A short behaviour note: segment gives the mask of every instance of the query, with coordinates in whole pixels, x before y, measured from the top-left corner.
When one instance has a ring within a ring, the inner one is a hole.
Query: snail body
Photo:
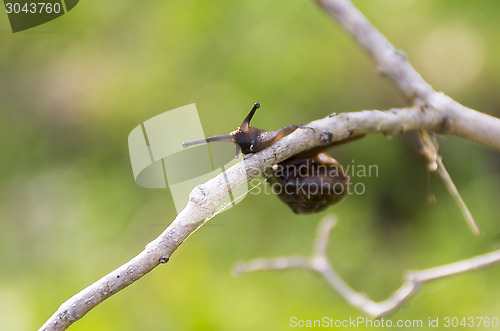
[[[334,145],[335,143],[325,147],[317,148],[293,156],[265,170],[264,174],[267,180],[272,186],[273,190],[278,196],[285,203],[297,214],[307,214],[319,212],[342,200],[348,194],[349,176],[343,170],[339,162],[321,151]],[[232,142],[236,144],[236,158],[240,151],[244,154],[255,153],[268,147],[297,129],[299,125],[291,125],[275,131],[267,131],[250,126],[250,121],[261,104],[255,103],[253,108],[238,128],[229,134],[216,136],[183,144],[183,147],[210,142],[221,141]]]

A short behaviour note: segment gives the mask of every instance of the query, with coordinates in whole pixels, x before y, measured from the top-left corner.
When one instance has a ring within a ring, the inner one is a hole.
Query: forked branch
[[[412,107],[384,111],[372,110],[350,113],[334,114],[306,125],[316,130],[298,130],[267,148],[259,152],[245,156],[245,162],[240,162],[223,173],[194,188],[189,197],[189,202],[163,233],[146,246],[144,250],[131,260],[84,289],[61,305],[57,311],[47,320],[40,330],[64,330],[104,300],[136,281],[159,265],[168,261],[173,253],[186,238],[203,224],[205,220],[213,215],[222,201],[228,196],[228,190],[234,190],[260,173],[265,169],[296,154],[324,144],[325,131],[336,141],[343,140],[352,136],[371,133],[381,133],[393,136],[411,130],[425,129],[436,132],[453,134],[500,149],[500,119],[484,114],[463,106],[445,95],[434,91],[420,76],[409,63],[403,53],[394,48],[384,36],[378,32],[360,12],[348,0],[316,0],[319,4],[339,22],[376,60],[381,70],[389,76],[413,103]],[[337,109],[324,109],[324,113],[331,113]],[[335,274],[330,274],[331,280],[335,280]]]
[[[449,133],[465,137],[500,149],[500,119],[481,113],[464,106],[442,93],[435,91],[421,76],[413,67],[408,60],[406,54],[392,45],[349,0],[315,0],[319,5],[329,14],[369,53],[379,66],[379,71],[387,75],[406,96],[415,104],[441,114],[443,118],[441,133]]]
[[[427,269],[407,272],[404,282],[400,288],[384,301],[376,302],[351,288],[337,273],[327,257],[326,252],[331,232],[336,222],[331,216],[325,218],[320,222],[315,243],[315,248],[311,257],[294,256],[269,259],[258,259],[243,263],[236,264],[233,268],[234,274],[239,275],[252,272],[271,270],[304,269],[312,271],[318,274],[351,305],[359,309],[371,317],[375,318],[386,315],[402,307],[419,289],[423,284],[435,280],[486,268],[500,263],[500,250],[495,251],[456,262]]]

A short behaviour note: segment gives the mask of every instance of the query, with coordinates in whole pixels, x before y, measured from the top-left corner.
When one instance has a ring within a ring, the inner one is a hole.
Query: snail
[[[264,174],[267,180],[272,186],[273,192],[297,214],[307,214],[319,212],[340,201],[347,195],[350,177],[343,170],[339,162],[321,151],[340,143],[336,142],[323,146],[318,147],[291,157],[265,170]],[[211,142],[232,142],[236,144],[236,158],[240,151],[244,154],[255,153],[268,147],[302,126],[296,125],[290,125],[279,130],[267,131],[250,126],[250,122],[256,111],[261,105],[256,102],[250,112],[239,127],[235,130],[228,134],[209,137],[204,139],[183,143],[184,148],[194,145]],[[325,140],[327,142],[332,140],[333,136],[329,133]]]

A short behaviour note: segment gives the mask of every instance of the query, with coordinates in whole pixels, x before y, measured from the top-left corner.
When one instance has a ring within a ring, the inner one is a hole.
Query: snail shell
[[[265,175],[272,188],[273,192],[297,214],[305,214],[316,213],[324,210],[330,206],[339,202],[347,195],[349,186],[349,176],[345,174],[339,162],[325,153],[318,153],[311,155],[300,155],[284,161],[275,166],[270,168],[265,171]]]

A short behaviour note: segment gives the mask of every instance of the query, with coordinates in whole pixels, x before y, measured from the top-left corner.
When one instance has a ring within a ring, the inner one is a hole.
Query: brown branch
[[[426,130],[419,130],[418,136],[420,147],[420,152],[428,159],[428,171],[437,172],[445,185],[447,189],[459,208],[467,224],[473,233],[477,235],[481,235],[481,232],[473,217],[462,198],[451,177],[445,167],[441,157],[438,153],[438,145],[435,137]]]
[[[258,259],[243,263],[238,263],[232,268],[236,275],[259,271],[272,270],[303,269],[313,271],[325,279],[331,287],[337,291],[344,299],[354,306],[373,318],[386,315],[403,306],[419,289],[423,284],[435,280],[489,267],[500,263],[500,250],[477,256],[445,265],[417,271],[411,271],[406,274],[404,284],[387,299],[379,302],[372,300],[365,295],[356,291],[343,281],[327,258],[326,251],[331,231],[335,224],[334,218],[326,217],[318,225],[318,233],[314,244],[315,248],[312,257],[295,256],[291,257],[282,257],[271,259]]]

